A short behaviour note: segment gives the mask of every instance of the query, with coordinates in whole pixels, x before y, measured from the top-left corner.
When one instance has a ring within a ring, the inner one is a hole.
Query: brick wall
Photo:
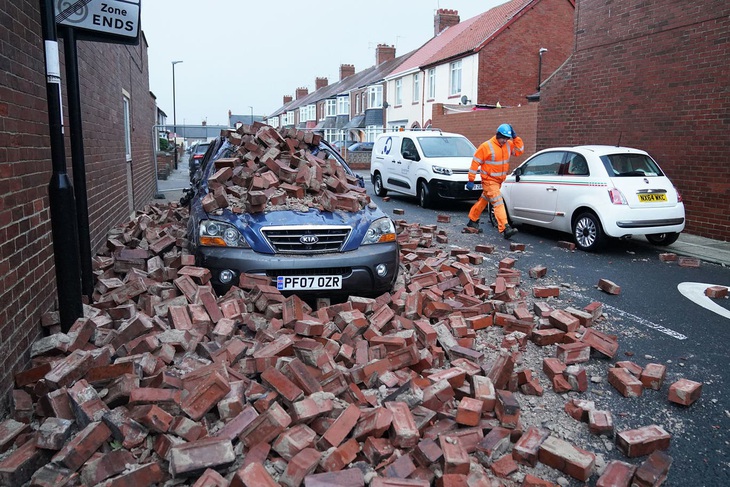
[[[701,0],[689,3],[664,0],[652,3],[635,0],[608,3],[604,0],[579,0],[576,6],[576,49],[569,61],[542,88],[539,112],[537,148],[590,143],[627,145],[645,149],[658,161],[683,195],[686,209],[688,233],[730,241],[730,95],[728,81],[730,77],[730,4],[721,0]]]
[[[4,20],[0,49],[0,159],[0,412],[7,405],[8,391],[13,387],[13,374],[25,368],[29,361],[29,347],[41,335],[40,318],[43,312],[55,309],[56,292],[48,194],[51,168],[43,47],[38,1],[0,1],[0,15]],[[78,51],[87,184],[92,246],[95,250],[103,244],[107,229],[128,218],[129,206],[140,209],[151,200],[154,192],[154,164],[152,160],[152,127],[155,122],[155,105],[149,91],[146,44],[143,40],[140,46],[124,46],[79,41]],[[123,122],[122,89],[130,93],[132,122],[132,195],[128,194]],[[64,123],[69,124],[64,69],[62,79]],[[66,139],[66,152],[70,174],[70,143]],[[63,66],[63,46],[60,42],[61,61]]]
[[[536,132],[538,108],[538,104],[530,103],[519,107],[479,110],[464,112],[456,112],[445,109],[443,104],[434,104],[432,114],[433,127],[438,128],[445,132],[461,133],[477,146],[494,135],[498,126],[503,123],[509,123],[523,140],[526,149],[522,156],[510,158],[510,167],[514,168],[536,151]]]
[[[541,47],[549,50],[543,54],[541,76],[542,80],[557,69],[569,56],[573,49],[574,37],[574,3],[568,0],[541,0],[515,20],[509,27],[495,36],[479,54],[478,103],[495,105],[498,101],[502,106],[524,104],[526,96],[533,94],[537,91],[538,75],[540,60],[539,51]]]

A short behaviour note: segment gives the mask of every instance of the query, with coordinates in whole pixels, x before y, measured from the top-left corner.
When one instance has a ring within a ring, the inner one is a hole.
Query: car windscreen
[[[429,158],[450,157],[472,157],[476,150],[469,140],[463,137],[418,137],[418,140],[425,157]]]
[[[663,176],[663,173],[656,163],[649,156],[642,154],[636,154],[625,153],[621,154],[613,154],[601,156],[601,159],[610,177],[634,177]]]
[[[196,154],[204,154],[207,150],[210,144],[208,143],[204,143],[206,144],[198,144],[195,149],[194,152]]]

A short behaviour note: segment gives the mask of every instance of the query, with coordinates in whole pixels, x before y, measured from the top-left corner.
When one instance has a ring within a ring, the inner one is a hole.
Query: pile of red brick
[[[316,208],[328,211],[359,211],[371,201],[365,189],[358,186],[356,178],[347,174],[342,166],[324,152],[320,156],[317,148],[320,142],[320,135],[288,128],[280,131],[258,122],[252,125],[244,125],[238,131],[226,130],[224,135],[232,146],[230,152],[215,161],[215,170],[208,180],[208,193],[201,199],[205,211],[211,213],[227,208],[238,213],[254,213],[276,208],[289,208],[300,209],[304,207]]]
[[[376,299],[353,297],[340,304],[320,298],[314,308],[296,296],[286,297],[260,277],[246,276],[224,296],[217,296],[209,284],[210,272],[197,266],[185,249],[186,209],[173,205],[149,207],[132,221],[110,233],[105,252],[93,259],[97,278],[93,301],[68,333],[60,332],[57,313],[44,314],[43,323],[51,334],[32,345],[32,367],[15,375],[12,417],[0,423],[0,484],[38,487],[155,485],[238,486],[476,486],[554,486],[536,475],[538,462],[584,482],[595,473],[595,455],[536,425],[522,425],[520,397],[588,389],[588,381],[582,365],[593,352],[612,359],[618,348],[616,338],[592,327],[603,311],[599,302],[582,309],[553,309],[542,298],[559,296],[559,287],[534,286],[532,310],[513,258],[501,259],[493,282],[487,282],[476,267],[494,247],[481,245],[474,250],[438,247],[448,240],[437,227],[397,221],[403,268],[397,289]],[[629,457],[652,454],[638,468],[625,462],[610,462],[596,485],[659,486],[672,461],[664,452],[671,437],[658,424],[616,433],[617,447]],[[589,401],[568,401],[565,410],[597,434],[613,435],[611,413],[596,410]],[[543,370],[553,387],[546,393],[537,372],[521,366],[525,354],[539,354],[547,345],[556,345],[556,356],[543,359]],[[237,169],[248,167],[245,157],[219,169],[212,179],[230,195]],[[272,147],[282,143],[275,134],[259,129],[254,137]],[[258,157],[280,176],[287,171],[273,155]],[[697,390],[684,383],[673,392],[677,398],[696,398]],[[324,167],[304,153],[298,167]],[[543,278],[547,269],[539,266],[528,271],[531,278]],[[245,146],[251,134],[228,134]],[[249,182],[271,177],[252,171]],[[343,182],[335,169],[321,173]],[[499,347],[483,339],[487,335],[498,338]],[[247,200],[247,210],[256,209],[258,200]],[[646,383],[653,384],[648,366]]]

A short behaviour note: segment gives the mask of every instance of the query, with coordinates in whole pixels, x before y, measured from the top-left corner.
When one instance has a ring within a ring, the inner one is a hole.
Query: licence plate
[[[473,190],[477,190],[481,191],[482,189],[482,185],[478,183],[475,183],[472,189]],[[466,185],[465,185],[464,189],[467,190]]]
[[[277,290],[330,290],[342,288],[342,276],[334,275],[330,276],[277,276]]]
[[[652,202],[667,202],[667,195],[662,193],[660,194],[638,194],[639,202],[643,203]]]

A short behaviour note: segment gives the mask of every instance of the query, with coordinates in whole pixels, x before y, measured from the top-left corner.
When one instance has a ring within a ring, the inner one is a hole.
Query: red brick
[[[543,371],[547,377],[551,380],[556,376],[561,376],[566,367],[564,363],[558,359],[552,357],[548,357],[543,359]]]
[[[440,447],[443,453],[444,465],[443,470],[444,474],[462,474],[467,475],[469,472],[470,459],[468,454],[464,448],[457,441],[442,436],[440,439]]]
[[[430,487],[431,483],[427,480],[410,478],[409,479],[397,478],[391,478],[375,477],[370,484],[370,487]]]
[[[642,367],[635,363],[630,361],[620,361],[615,364],[616,367],[620,367],[625,369],[638,379],[643,372]]]
[[[269,442],[277,436],[287,427],[291,424],[291,418],[286,412],[278,403],[274,402],[271,407],[248,424],[241,432],[238,436],[244,444],[249,447],[262,442]]]
[[[654,363],[649,363],[644,368],[639,378],[645,388],[656,390],[661,389],[666,373],[666,366]]]
[[[705,295],[711,298],[723,298],[728,296],[728,288],[724,286],[710,286],[705,289]]]
[[[637,467],[628,463],[616,460],[614,460],[608,463],[602,474],[598,479],[596,483],[596,487],[630,487],[631,481]]]
[[[590,359],[590,347],[584,343],[578,342],[570,343],[558,344],[556,348],[556,358],[557,358],[567,365],[586,362]]]
[[[564,409],[567,414],[578,421],[588,422],[589,418],[588,412],[595,409],[595,403],[592,401],[581,399],[572,399],[565,403]]]
[[[380,437],[390,428],[393,420],[393,413],[388,407],[377,407],[368,411],[361,412],[359,420],[352,432],[352,437],[356,438],[358,441],[362,441],[365,437]]]
[[[56,362],[48,373],[44,377],[47,384],[53,389],[71,385],[76,381],[84,376],[93,365],[93,356],[88,352],[80,350],[76,350],[64,358]]]
[[[512,455],[506,454],[491,464],[491,468],[495,475],[502,478],[508,478],[510,475],[518,470],[518,466],[514,459],[513,459]]]
[[[570,383],[571,389],[580,392],[585,392],[588,387],[588,379],[586,370],[582,367],[576,365],[572,365],[567,367],[563,373],[564,378]]]
[[[240,469],[235,473],[230,483],[230,487],[279,487],[279,485],[271,476],[263,465],[259,463],[251,463]]]
[[[261,373],[260,378],[271,387],[287,401],[294,402],[300,399],[304,396],[304,392],[286,376],[281,372],[274,368],[270,368]]]
[[[30,480],[33,473],[48,462],[51,452],[37,447],[35,441],[31,440],[24,443],[4,457],[0,463],[0,485],[15,486],[21,486]]]
[[[671,402],[685,406],[689,406],[697,400],[701,396],[702,388],[702,383],[682,378],[672,384],[669,388],[669,392],[668,397]]]
[[[546,480],[541,479],[531,474],[527,474],[524,478],[523,482],[520,487],[557,487],[557,484],[555,484]]]
[[[618,344],[616,337],[608,335],[591,328],[588,328],[581,339],[582,342],[588,345],[593,349],[599,352],[609,358],[613,358],[618,350]]]
[[[618,367],[608,369],[608,382],[625,397],[636,397],[641,396],[643,389],[643,384],[633,375],[626,369]]]
[[[521,411],[519,403],[514,395],[510,391],[502,390],[497,390],[497,401],[495,409],[496,416],[499,420],[502,426],[509,428],[515,428],[519,421]]]
[[[215,434],[216,436],[230,440],[234,439],[240,435],[259,415],[257,411],[252,406],[248,405],[236,417],[229,421],[220,429]]]
[[[234,463],[236,458],[231,441],[223,438],[206,438],[196,441],[174,446],[170,449],[169,472],[174,477],[185,477],[199,475],[208,468],[226,468]]]
[[[546,328],[548,329],[534,330],[529,339],[538,346],[545,346],[562,343],[566,333],[557,328]]]
[[[565,441],[549,435],[540,446],[539,457],[539,461],[547,465],[557,469],[570,476],[584,482],[591,476],[595,460],[594,454],[576,447]]]
[[[26,423],[17,421],[13,419],[5,419],[0,425],[0,454],[11,448],[18,437],[26,433],[30,432],[30,426]],[[52,424],[54,418],[48,418],[46,421],[47,423],[50,419]],[[67,425],[70,420],[62,420],[58,418],[59,421],[65,421]]]
[[[668,253],[660,253],[659,256],[660,261],[665,262],[676,262],[678,257],[676,253],[670,253],[666,252]]]
[[[486,377],[490,378],[496,389],[502,389],[506,388],[514,367],[514,359],[510,353],[501,352],[498,356],[485,366]]]
[[[463,397],[459,403],[455,419],[457,423],[468,426],[475,426],[479,424],[484,406],[484,404],[481,400],[468,397]]]
[[[669,448],[671,437],[661,426],[655,425],[650,425],[639,428],[618,432],[616,436],[616,443],[619,449],[627,456],[631,458],[646,455],[656,450],[665,450]]]
[[[182,410],[193,420],[199,420],[210,410],[215,407],[217,402],[224,398],[230,391],[230,387],[227,380],[220,374],[216,371],[206,380],[198,384],[196,388],[184,397],[181,406]]]
[[[414,419],[409,407],[405,402],[386,402],[385,407],[392,412],[392,419],[391,426],[392,434],[391,436],[393,445],[400,448],[407,448],[414,447],[420,441],[420,435]]]
[[[390,478],[405,479],[411,476],[417,468],[412,459],[409,452],[398,457],[383,470],[383,475]]]
[[[641,487],[658,487],[666,480],[669,469],[673,461],[672,457],[661,451],[658,450],[651,453],[647,459],[637,468],[632,482],[632,486]]]
[[[533,297],[539,298],[559,297],[560,293],[560,288],[557,286],[534,286],[533,289]]]
[[[564,332],[574,332],[578,330],[580,324],[578,319],[569,313],[561,309],[557,309],[550,313],[548,317],[550,324]]]
[[[317,435],[309,426],[302,424],[298,424],[286,430],[279,435],[272,445],[272,449],[278,453],[283,458],[288,461],[292,459],[298,453],[306,448],[313,448]]]
[[[229,482],[223,476],[216,471],[210,468],[205,470],[192,487],[229,487]]]
[[[137,485],[141,486],[148,485],[154,485],[158,484],[163,480],[165,476],[159,464],[155,462],[142,465],[137,464],[130,469],[128,469],[119,475],[111,479],[107,480],[104,484],[105,487],[124,487],[132,485]]]
[[[350,433],[357,423],[360,417],[360,409],[351,403],[337,418],[333,423],[317,442],[317,444],[320,450],[325,450],[329,448],[339,446]]]
[[[305,487],[331,487],[336,486],[361,487],[365,487],[364,475],[358,468],[351,468],[335,472],[328,472],[317,474],[311,474],[305,477]]]
[[[312,448],[305,448],[294,456],[287,464],[286,471],[279,477],[279,483],[285,487],[299,487],[307,476],[314,472],[318,465],[321,458],[321,453]]]
[[[472,379],[472,394],[474,398],[482,401],[483,407],[483,412],[489,412],[493,411],[496,404],[496,394],[494,386],[492,382],[488,377],[480,375],[475,375]]]
[[[372,465],[379,465],[383,460],[392,455],[395,450],[395,448],[388,438],[376,438],[369,435],[364,441],[362,449],[363,453],[370,463]]]
[[[609,280],[605,279],[599,279],[598,286],[599,289],[609,294],[616,295],[620,294],[621,290],[620,286]]]
[[[491,429],[479,443],[476,448],[476,449],[484,454],[489,459],[494,459],[507,452],[510,445],[510,440],[511,430],[509,429],[497,426]]]
[[[680,267],[691,268],[699,268],[701,264],[700,259],[689,257],[681,256],[677,258],[677,262]]]
[[[323,457],[320,463],[323,470],[330,472],[342,470],[350,463],[354,461],[360,449],[359,444],[354,438],[350,438],[339,446],[328,452],[328,455]]]
[[[550,435],[549,430],[533,426],[527,429],[515,444],[512,451],[512,456],[517,462],[534,467],[537,463],[540,446],[545,439]]]
[[[443,456],[443,452],[436,442],[432,439],[422,439],[414,449],[413,452],[414,459],[423,467],[429,467],[440,462]]]
[[[588,417],[589,429],[593,434],[611,436],[613,435],[614,427],[612,415],[609,411],[595,410],[588,410]]]
[[[80,431],[59,451],[54,455],[52,461],[73,471],[78,470],[93,454],[103,444],[111,437],[111,432],[107,425],[98,421],[91,423]]]

